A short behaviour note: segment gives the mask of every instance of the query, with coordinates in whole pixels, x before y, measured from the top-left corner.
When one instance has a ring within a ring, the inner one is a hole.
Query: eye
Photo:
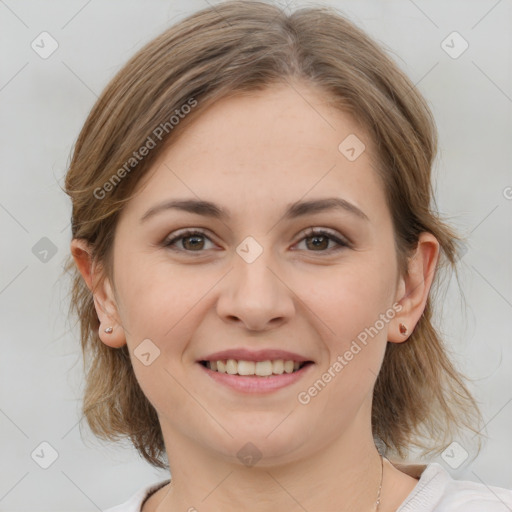
[[[321,229],[310,228],[303,234],[307,235],[300,240],[299,244],[305,241],[309,252],[328,252],[340,250],[345,247],[350,247],[350,243],[327,230]],[[205,240],[212,242],[208,236],[202,231],[196,229],[192,230],[189,229],[179,232],[174,236],[165,240],[162,245],[176,251],[204,253],[203,249],[208,249],[205,245]],[[329,247],[329,242],[334,242],[337,246]],[[174,247],[179,241],[178,247]],[[307,240],[311,240],[310,244]]]
[[[204,240],[210,240],[202,231],[194,230],[186,230],[180,232],[175,236],[169,239],[167,239],[163,242],[163,246],[179,251],[183,250],[187,252],[201,252],[205,245]],[[181,247],[176,248],[172,247],[179,241],[181,241]]]
[[[306,236],[302,238],[300,242],[306,241],[306,247],[312,248],[312,252],[328,252],[340,250],[345,247],[349,247],[350,243],[347,241],[340,238],[331,232],[324,229],[309,228],[305,233]],[[338,245],[329,249],[329,242],[334,242]],[[310,244],[307,240],[311,240]]]

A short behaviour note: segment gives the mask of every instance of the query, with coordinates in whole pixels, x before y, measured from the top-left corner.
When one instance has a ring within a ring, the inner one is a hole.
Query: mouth
[[[311,361],[297,361],[289,359],[282,359],[255,361],[227,359],[221,359],[217,360],[203,360],[199,362],[202,366],[216,373],[224,374],[247,377],[258,377],[265,378],[287,374],[292,374],[297,372],[306,367],[314,363]]]
[[[242,394],[265,394],[277,391],[294,385],[311,373],[316,365],[314,360],[300,354],[284,350],[268,348],[257,350],[250,350],[244,347],[239,347],[203,355],[196,362],[204,375],[220,386]]]

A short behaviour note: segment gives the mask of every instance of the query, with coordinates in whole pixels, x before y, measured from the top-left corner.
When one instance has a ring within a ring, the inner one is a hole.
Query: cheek
[[[201,299],[214,284],[214,280],[191,270],[185,273],[176,271],[176,266],[172,266],[168,263],[145,262],[142,257],[134,257],[118,267],[119,292],[122,298],[122,318],[135,376],[146,397],[160,414],[165,413],[171,403],[174,410],[185,411],[190,404],[190,396],[182,385],[189,377],[186,373],[187,368],[182,364],[184,355],[198,323],[196,312],[201,308]],[[150,354],[144,363],[144,353]]]
[[[361,264],[332,272],[323,282],[315,281],[310,298],[309,308],[317,314],[320,320],[315,322],[319,327],[327,357],[322,363],[319,378],[307,385],[318,388],[311,393],[318,393],[312,400],[323,423],[335,425],[338,429],[340,423],[348,424],[371,393],[385,353],[388,324],[395,312],[390,306],[393,273],[383,270],[389,268],[372,257],[371,262],[363,262],[361,257]],[[382,320],[382,315],[387,318],[387,322]]]
[[[390,307],[394,292],[394,273],[385,258],[376,258],[375,253],[357,254],[349,263],[326,269],[325,276],[317,273],[309,279],[307,283],[302,283],[301,287],[308,290],[303,299],[309,309],[317,315],[323,325],[322,330],[337,348],[344,351],[347,344],[367,328],[374,325],[379,318],[381,313],[385,314]]]
[[[139,257],[134,257],[126,261],[125,265],[119,266],[119,272],[117,276],[119,292],[122,298],[122,312],[123,321],[134,343],[137,339],[154,338],[157,343],[163,343],[170,338],[176,338],[176,332],[182,327],[183,319],[191,314],[195,306],[213,285],[204,273],[191,270],[184,270],[165,262],[154,262],[149,258]]]

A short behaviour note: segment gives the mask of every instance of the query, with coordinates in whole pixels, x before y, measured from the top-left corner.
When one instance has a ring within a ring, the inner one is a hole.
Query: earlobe
[[[126,344],[126,339],[123,330],[120,326],[112,326],[104,327],[103,324],[100,324],[99,331],[99,336],[102,342],[109,346],[113,348],[120,348]]]
[[[439,243],[432,233],[424,232],[420,234],[415,254],[409,260],[407,274],[400,279],[400,285],[397,291],[396,301],[402,306],[400,312],[396,315],[388,333],[388,341],[395,343],[402,343],[408,339],[422,315],[425,308],[429,293],[434,277],[439,255]]]
[[[104,276],[99,265],[95,265],[92,259],[92,248],[85,240],[77,239],[73,239],[71,243],[71,253],[74,259],[76,265],[93,296],[96,313],[100,322],[98,335],[103,343],[114,348],[119,348],[126,344],[126,340],[123,327],[122,328],[114,295],[108,278]]]

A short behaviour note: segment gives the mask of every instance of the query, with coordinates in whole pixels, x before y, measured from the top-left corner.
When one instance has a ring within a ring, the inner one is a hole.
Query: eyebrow
[[[192,199],[182,199],[178,200],[167,200],[150,208],[140,219],[140,224],[159,213],[169,210],[176,210],[183,211],[222,220],[228,220],[231,216],[229,211],[209,201]],[[332,197],[305,201],[298,201],[288,205],[283,217],[284,219],[288,220],[310,214],[318,213],[330,210],[340,210],[348,212],[364,220],[369,221],[368,216],[360,209],[353,204],[344,199],[336,197]]]

